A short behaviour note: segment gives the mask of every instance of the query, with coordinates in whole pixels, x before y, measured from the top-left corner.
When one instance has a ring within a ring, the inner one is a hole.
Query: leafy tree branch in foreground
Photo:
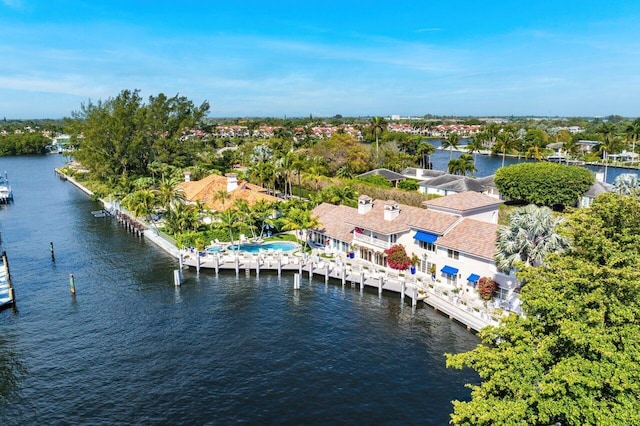
[[[595,200],[592,208],[575,211],[565,225],[573,247],[564,253],[551,255],[541,267],[527,267],[518,275],[524,284],[521,296],[524,316],[510,315],[499,327],[488,327],[479,333],[482,343],[470,352],[447,356],[447,366],[457,368],[470,367],[478,372],[482,380],[480,385],[472,385],[471,402],[454,401],[454,411],[451,417],[454,424],[493,425],[531,424],[536,425],[603,425],[640,424],[640,341],[637,337],[640,332],[640,203],[636,197],[605,194]]]

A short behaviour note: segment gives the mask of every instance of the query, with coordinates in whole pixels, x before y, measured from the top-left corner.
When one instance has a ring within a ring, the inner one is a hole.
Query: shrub
[[[495,293],[498,288],[498,286],[492,278],[488,277],[483,277],[479,279],[477,289],[480,295],[483,300],[491,300]]]
[[[384,251],[387,256],[387,264],[390,268],[398,270],[406,270],[411,264],[411,260],[407,254],[404,246],[400,244],[399,245],[395,245]]]

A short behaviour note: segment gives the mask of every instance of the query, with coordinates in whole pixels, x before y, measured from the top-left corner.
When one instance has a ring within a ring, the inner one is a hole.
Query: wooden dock
[[[408,300],[415,307],[420,301],[430,306],[447,317],[460,323],[470,330],[478,331],[489,325],[496,325],[497,321],[490,316],[488,310],[478,303],[472,304],[464,295],[459,297],[453,293],[452,288],[447,291],[446,287],[423,274],[404,274],[357,259],[329,259],[316,256],[288,255],[277,252],[254,254],[241,252],[211,253],[184,250],[179,253],[181,267],[195,268],[198,273],[203,269],[214,270],[216,274],[222,271],[233,272],[238,276],[254,274],[259,277],[260,273],[264,271],[276,272],[279,276],[283,273],[294,274],[301,278],[319,278],[329,283],[354,286],[363,292],[366,287],[376,290],[380,296],[386,291],[400,294],[402,303]]]

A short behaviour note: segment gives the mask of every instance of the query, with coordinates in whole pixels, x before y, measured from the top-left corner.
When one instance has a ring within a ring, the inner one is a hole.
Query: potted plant
[[[432,264],[429,270],[430,275],[431,273],[432,279],[434,279],[436,278],[436,265],[434,264]]]
[[[349,247],[348,257],[352,259],[355,257],[354,247],[355,246],[351,245]]]
[[[418,256],[414,253],[413,253],[410,259],[411,266],[410,268],[411,274],[415,274],[416,272],[416,266],[419,264],[420,260]]]

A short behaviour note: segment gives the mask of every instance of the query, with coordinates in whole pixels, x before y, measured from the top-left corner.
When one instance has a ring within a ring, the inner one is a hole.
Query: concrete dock
[[[322,279],[337,285],[352,285],[363,291],[367,287],[378,291],[381,296],[383,292],[399,293],[403,303],[408,300],[414,307],[420,302],[428,305],[449,318],[462,324],[470,330],[477,331],[489,325],[497,325],[497,320],[490,315],[490,310],[479,298],[475,292],[470,292],[441,283],[424,274],[418,273],[414,274],[398,272],[360,259],[350,259],[343,255],[327,258],[314,254],[307,256],[299,252],[293,255],[276,252],[254,254],[243,252],[208,253],[188,249],[179,251],[180,262],[184,267],[193,268],[198,272],[202,269],[212,270],[218,273],[254,274],[258,276],[263,271],[272,271],[281,274],[299,274],[300,277]]]

